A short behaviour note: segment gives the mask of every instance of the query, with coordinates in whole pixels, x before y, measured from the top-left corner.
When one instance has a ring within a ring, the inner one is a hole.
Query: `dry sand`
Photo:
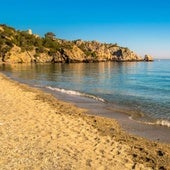
[[[11,80],[0,74],[0,169],[17,169],[27,169],[31,170],[35,169],[60,170],[78,169],[76,170],[91,169],[96,169],[100,170],[109,169],[113,170],[148,169],[170,169],[170,145],[152,142],[148,140],[129,135],[123,131],[115,120],[89,115],[87,115],[85,110],[77,108],[70,104],[58,100],[51,95],[18,83]]]

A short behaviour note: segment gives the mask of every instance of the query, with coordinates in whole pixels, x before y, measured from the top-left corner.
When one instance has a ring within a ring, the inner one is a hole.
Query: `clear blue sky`
[[[170,58],[170,0],[104,0],[61,0],[31,0],[27,1],[21,0],[4,0],[0,2],[1,7],[0,14],[0,24],[6,24],[20,30],[32,29],[33,33],[43,36],[47,32],[54,32],[58,38],[60,38],[72,40],[80,38],[84,40],[95,40],[110,43],[117,43],[121,46],[128,47],[140,55],[148,54],[152,55],[156,58]]]

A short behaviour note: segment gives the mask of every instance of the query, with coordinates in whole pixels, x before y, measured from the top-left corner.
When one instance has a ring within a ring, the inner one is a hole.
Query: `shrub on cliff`
[[[14,35],[16,30],[14,28],[6,26],[5,24],[2,24],[0,25],[3,29],[4,30],[2,35],[9,38]]]
[[[27,51],[33,50],[34,44],[35,46],[36,38],[34,35],[31,35],[24,31],[20,32],[16,32],[18,33],[15,35],[13,40],[14,44],[20,47],[24,50],[29,50]]]
[[[43,46],[45,47],[56,51],[60,49],[61,46],[60,45],[58,42],[48,38],[44,38],[43,41]]]
[[[47,39],[51,39],[54,40],[56,35],[52,32],[47,32],[45,35],[46,40]]]
[[[6,53],[13,47],[13,44],[11,40],[12,39],[12,35],[14,35],[14,29],[9,28],[5,25],[0,25],[1,26],[0,35],[0,57],[2,60],[3,62]]]

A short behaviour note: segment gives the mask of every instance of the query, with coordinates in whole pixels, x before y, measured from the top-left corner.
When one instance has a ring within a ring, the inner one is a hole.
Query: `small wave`
[[[88,94],[79,92],[78,91],[68,90],[61,88],[56,88],[49,86],[45,87],[51,90],[56,91],[70,95],[82,96],[94,99],[95,100],[102,102],[105,102],[105,100],[99,97],[97,97],[93,95]]]
[[[170,128],[170,121],[168,120],[159,119],[155,121],[151,122],[147,121],[139,121],[132,118],[134,117],[130,116],[129,115],[129,119],[134,120],[140,123],[151,125],[156,125],[165,126],[169,128]]]
[[[166,120],[157,120],[154,122],[143,122],[146,124],[152,125],[156,125],[165,126],[169,128],[170,126],[170,121]]]
[[[156,124],[164,126],[170,127],[170,121],[166,120],[158,120],[157,119]]]

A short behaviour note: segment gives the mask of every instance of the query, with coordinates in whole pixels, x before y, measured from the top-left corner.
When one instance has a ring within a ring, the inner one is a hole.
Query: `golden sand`
[[[113,170],[150,169],[170,169],[170,145],[152,142],[148,140],[129,135],[123,131],[115,120],[88,115],[85,110],[77,108],[70,104],[58,100],[52,96],[41,91],[18,83],[8,79],[4,75],[0,75],[0,169],[7,170],[16,169],[26,169],[31,170],[35,169],[48,170],[67,170],[71,169],[82,170],[95,169],[100,170],[109,169]]]

